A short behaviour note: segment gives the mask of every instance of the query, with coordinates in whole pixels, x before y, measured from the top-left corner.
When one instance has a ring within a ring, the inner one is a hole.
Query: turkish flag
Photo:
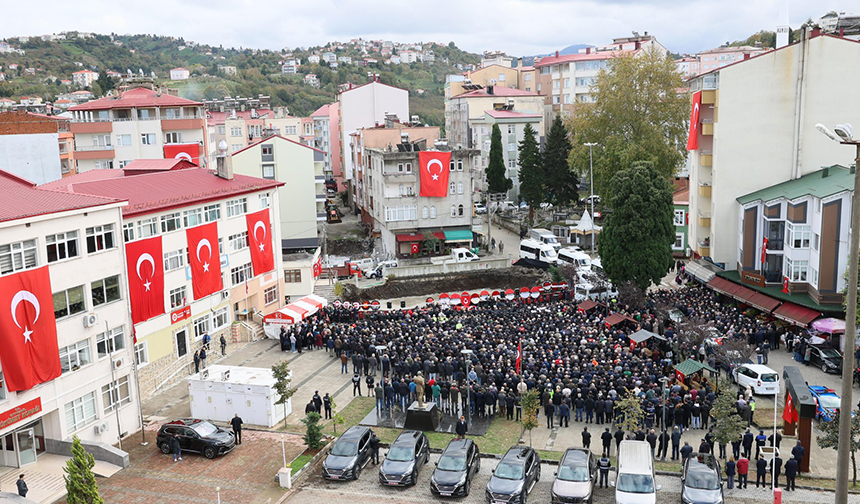
[[[766,254],[767,248],[769,241],[766,235],[763,239],[763,241],[761,255],[762,268],[765,268],[764,267],[766,260]]]
[[[164,300],[164,273],[161,235],[148,239],[131,242],[126,244],[127,269],[132,317],[132,322],[136,324],[165,313]]]
[[[425,151],[420,151],[419,156],[420,178],[420,191],[419,196],[426,197],[446,197],[448,192],[449,167],[451,156],[451,152]]]
[[[222,281],[218,240],[217,221],[186,229],[189,257],[189,262],[191,270],[194,299],[196,300],[219,291],[223,288]]]
[[[168,144],[164,145],[164,159],[182,159],[199,165],[200,149],[200,145],[197,143],[189,143],[185,144]]]
[[[522,346],[521,339],[520,339],[518,347],[516,362],[516,370],[518,375],[520,374],[521,370],[522,350]]]
[[[687,145],[687,150],[694,150],[698,149],[698,126],[702,92],[700,91],[693,94],[689,133]]]
[[[246,215],[247,228],[248,232],[254,276],[255,276],[274,270],[273,240],[271,236],[271,229],[269,213],[269,209],[264,209],[254,213]]]
[[[320,277],[322,269],[321,264],[321,257],[318,257],[317,261],[314,263],[313,268],[313,274],[314,278]]]
[[[784,409],[782,417],[785,422],[791,424],[796,423],[799,418],[799,413],[795,407],[794,408],[792,397],[789,392],[786,396],[786,400]]]
[[[416,254],[420,252],[419,251],[420,248],[418,243],[412,243],[411,246],[411,252],[412,254]]]
[[[789,278],[786,276],[784,276],[782,293],[789,293]]]
[[[26,390],[60,376],[62,372],[60,362],[52,292],[48,265],[40,268],[20,272],[0,278],[0,357],[7,388],[10,392]]]

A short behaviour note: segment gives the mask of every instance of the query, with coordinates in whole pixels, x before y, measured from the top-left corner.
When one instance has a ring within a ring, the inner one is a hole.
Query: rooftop
[[[140,87],[123,92],[121,95],[107,97],[91,101],[71,107],[70,110],[75,111],[102,110],[119,108],[160,107],[197,106],[202,106],[203,102],[198,102],[158,92],[154,90]]]
[[[593,51],[589,53],[579,53],[564,55],[544,57],[533,66],[536,68],[548,65],[562,63],[579,61],[602,60],[629,54],[635,54],[636,51]]]
[[[140,172],[150,172],[169,171],[190,168],[197,168],[197,165],[184,159],[140,159],[134,160],[126,165],[124,169],[127,175],[136,174],[140,174]]]
[[[43,187],[38,187],[33,183],[7,172],[0,170],[0,193],[4,194],[0,201],[0,221],[7,221],[40,215],[117,203],[124,200],[113,197],[103,197],[91,195],[70,194]]]
[[[251,110],[247,110],[243,111],[239,110],[235,110],[236,119],[240,118],[245,120],[274,118],[274,112],[273,110],[266,108],[255,109],[257,117],[252,117]],[[216,125],[223,125],[227,119],[232,119],[233,110],[223,112],[210,110],[206,112],[207,118],[207,122],[209,126]]]
[[[322,154],[325,154],[324,151],[311,147],[300,142],[295,141],[284,137],[279,135],[272,135],[267,137],[262,138],[251,144],[239,150],[232,153],[233,157],[234,156],[240,153],[267,141],[271,141],[271,139],[276,138],[316,151]]]
[[[319,108],[309,116],[312,117],[317,117],[328,116],[329,114],[329,108],[334,104],[325,104]]]
[[[738,197],[737,201],[743,205],[759,200],[765,202],[780,198],[790,200],[809,195],[819,198],[823,198],[843,192],[853,190],[855,176],[853,170],[839,165],[834,165],[808,174],[796,179],[787,181]]]
[[[470,91],[453,97],[451,99],[478,97],[505,97],[528,96],[532,96],[536,97],[543,96],[536,93],[513,88],[494,86],[492,93],[489,93],[487,88]]]
[[[542,118],[541,114],[537,114],[520,112],[509,110],[488,110],[484,113],[496,119],[528,118]]]

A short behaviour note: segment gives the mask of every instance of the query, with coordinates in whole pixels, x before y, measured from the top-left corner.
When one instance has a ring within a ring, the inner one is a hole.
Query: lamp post
[[[467,396],[467,425],[471,428],[471,387],[469,381],[469,367],[471,363],[471,356],[473,351],[469,349],[462,349],[461,353],[466,359],[467,388],[466,392]]]
[[[217,501],[218,504],[221,504],[220,493],[220,487],[216,487]]]
[[[285,452],[285,435],[281,434],[282,453],[283,459],[283,466],[286,470],[287,464]]]
[[[850,124],[840,124],[835,127],[836,135],[820,123],[814,127],[833,140],[845,145],[853,145],[856,149],[854,172],[854,187],[852,196],[851,231],[848,260],[849,268],[849,276],[847,289],[846,326],[843,341],[843,359],[841,400],[840,411],[849,413],[852,409],[852,396],[853,372],[855,367],[854,350],[856,335],[858,280],[858,254],[860,248],[860,204],[857,197],[860,192],[860,179],[856,172],[860,165],[860,140],[853,139],[853,129]],[[841,414],[839,426],[839,445],[844,448],[837,451],[837,464],[835,504],[847,504],[849,473],[849,449],[851,438],[851,414]]]
[[[670,379],[664,376],[659,379],[662,385],[662,395],[663,399],[662,416],[662,426],[664,431],[668,430],[667,429],[666,422],[666,413],[668,402],[668,393],[669,391],[666,385]]]
[[[593,178],[593,146],[598,145],[597,143],[592,142],[583,144],[589,147],[590,169],[590,188],[591,218],[592,222],[591,227],[591,253],[594,257],[595,250],[594,241],[595,243],[594,228],[595,224],[594,219],[595,219],[594,210],[594,201]]]

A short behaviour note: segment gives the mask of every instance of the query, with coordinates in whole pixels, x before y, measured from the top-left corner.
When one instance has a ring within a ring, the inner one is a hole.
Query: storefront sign
[[[4,429],[9,426],[32,416],[39,414],[42,410],[41,399],[38,397],[13,409],[0,413],[0,429]]]
[[[742,283],[753,285],[761,288],[765,287],[765,277],[761,275],[751,272],[747,272],[745,271],[741,273],[741,277]]]
[[[171,319],[172,324],[186,319],[191,317],[191,305],[186,306],[174,311],[170,313]]]

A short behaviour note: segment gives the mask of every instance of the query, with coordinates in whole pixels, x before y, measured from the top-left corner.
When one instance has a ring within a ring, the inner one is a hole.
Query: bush
[[[311,412],[303,419],[301,421],[306,427],[306,432],[303,438],[305,444],[309,449],[316,450],[321,449],[324,445],[322,428],[319,423],[321,416],[315,412]]]

